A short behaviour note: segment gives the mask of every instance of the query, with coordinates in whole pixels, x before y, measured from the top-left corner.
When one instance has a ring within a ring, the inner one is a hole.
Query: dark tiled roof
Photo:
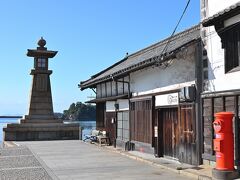
[[[207,27],[208,26],[214,25],[217,21],[225,20],[226,19],[234,16],[238,14],[240,14],[240,2],[237,3],[227,8],[222,11],[218,12],[218,13],[202,21],[203,26]]]
[[[116,77],[134,71],[144,68],[144,67],[152,65],[155,61],[153,58],[158,56],[161,55],[162,51],[169,40],[169,44],[167,49],[166,54],[168,54],[189,43],[199,39],[200,37],[200,27],[201,26],[197,25],[193,27],[177,34],[172,37],[173,38],[168,38],[164,40],[154,44],[148,47],[134,53],[130,55],[119,63],[117,63],[109,68],[108,68],[100,73],[91,77],[91,78],[85,81],[80,83],[81,90],[85,89],[86,88],[92,87],[99,83],[103,81],[110,80],[112,76]]]

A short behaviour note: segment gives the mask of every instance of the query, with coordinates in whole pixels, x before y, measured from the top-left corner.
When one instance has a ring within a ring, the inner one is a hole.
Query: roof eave
[[[158,59],[159,56],[157,56],[147,59],[144,61],[129,67],[123,69],[119,71],[112,74],[116,79],[117,76],[117,78],[121,76],[127,75],[132,72],[138,71],[139,70],[150,66],[156,63],[155,59]],[[81,90],[83,90],[97,85],[95,84],[99,84],[99,83],[108,81],[112,79],[113,78],[109,75],[99,79],[94,80],[96,81],[90,82],[88,85],[87,81],[81,82],[80,86]],[[159,63],[167,61],[170,59],[174,58],[177,52],[179,52],[181,48],[185,46],[200,40],[202,38],[198,37],[200,38],[194,39],[190,41],[185,44],[182,45],[171,52],[166,56],[165,55],[164,59]]]
[[[214,25],[220,21],[223,21],[239,14],[240,10],[240,3],[237,3],[237,4],[226,9],[206,19],[202,21],[202,25],[205,27],[211,26]]]
[[[27,56],[32,57],[41,57],[52,58],[59,52],[57,51],[42,50],[29,49],[28,48]]]
[[[91,100],[84,102],[87,103],[94,103],[103,102],[110,101],[114,101],[118,99],[127,99],[128,98],[128,94],[123,94],[121,95],[108,97],[96,99]]]

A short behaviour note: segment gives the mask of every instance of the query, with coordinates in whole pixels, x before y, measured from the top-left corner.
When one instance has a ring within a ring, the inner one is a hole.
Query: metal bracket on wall
[[[95,90],[92,88],[90,89],[96,94],[97,94]]]

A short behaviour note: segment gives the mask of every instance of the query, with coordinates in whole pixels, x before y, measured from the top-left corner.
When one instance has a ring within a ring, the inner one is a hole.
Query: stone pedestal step
[[[40,119],[43,120],[41,119],[46,120],[51,120],[55,119],[54,116],[55,115],[49,115],[51,114],[45,115],[39,114],[36,114],[32,115],[26,115],[22,118],[28,120],[38,120]]]
[[[32,120],[28,119],[21,119],[20,122],[23,123],[63,123],[63,120],[61,119],[50,119],[52,120],[46,119],[30,119]]]
[[[33,131],[37,129],[42,129],[43,131],[47,131],[49,129],[63,129],[70,128],[79,129],[79,125],[77,124],[71,124],[55,123],[25,123],[21,124],[8,124],[6,129],[5,127],[4,130],[5,131],[10,131],[14,130],[18,131],[18,130],[20,131],[25,130],[29,131]]]
[[[81,129],[78,124],[73,124],[53,123],[27,123],[23,123],[21,124],[8,124],[6,128],[3,128],[4,134],[4,140],[7,141],[27,141],[46,140],[56,140],[77,139],[81,139]]]

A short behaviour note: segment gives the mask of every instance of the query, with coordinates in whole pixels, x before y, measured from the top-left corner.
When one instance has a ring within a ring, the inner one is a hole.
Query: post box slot
[[[222,140],[218,139],[214,139],[214,150],[219,152],[222,151]]]

